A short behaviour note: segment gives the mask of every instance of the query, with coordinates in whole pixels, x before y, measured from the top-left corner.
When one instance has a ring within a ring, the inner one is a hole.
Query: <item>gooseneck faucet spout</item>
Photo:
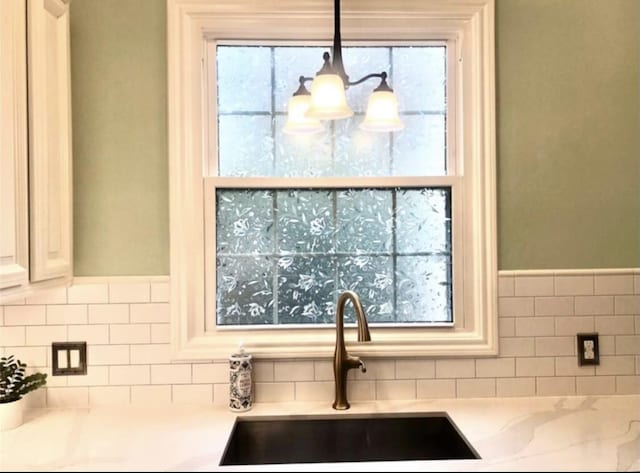
[[[356,313],[358,328],[358,341],[371,341],[367,320],[360,300],[356,293],[352,291],[345,291],[339,297],[336,310],[336,342],[334,358],[335,397],[333,408],[339,410],[343,410],[347,409],[351,406],[347,400],[347,378],[348,370],[355,368],[360,368],[362,372],[366,372],[366,368],[364,362],[358,357],[349,355],[346,350],[344,339],[344,308],[347,300],[351,300]]]

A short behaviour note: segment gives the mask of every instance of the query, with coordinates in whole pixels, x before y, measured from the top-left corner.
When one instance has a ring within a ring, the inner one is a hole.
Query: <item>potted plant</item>
[[[9,430],[22,424],[23,418],[23,399],[26,394],[46,384],[46,380],[47,374],[37,372],[30,375],[25,375],[26,363],[23,363],[12,355],[0,358],[0,430]]]

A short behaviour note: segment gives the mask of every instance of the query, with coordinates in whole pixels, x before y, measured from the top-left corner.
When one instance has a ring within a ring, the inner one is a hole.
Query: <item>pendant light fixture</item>
[[[358,85],[372,78],[380,78],[380,83],[369,98],[365,118],[359,128],[368,131],[388,132],[401,130],[403,125],[399,118],[397,98],[388,84],[386,72],[368,74],[355,81],[350,81],[343,64],[340,28],[340,0],[334,0],[334,34],[332,51],[333,57],[327,52],[323,53],[324,64],[314,78],[300,75],[298,88],[289,101],[287,122],[282,130],[287,133],[297,134],[314,133],[324,130],[319,120],[332,120],[353,117],[353,111],[348,105],[345,92],[348,87]],[[311,92],[305,87],[305,83],[311,81]]]

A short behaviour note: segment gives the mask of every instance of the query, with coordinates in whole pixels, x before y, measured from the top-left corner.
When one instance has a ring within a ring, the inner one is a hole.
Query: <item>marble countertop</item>
[[[34,409],[27,411],[24,425],[0,434],[0,470],[9,471],[337,471],[640,471],[640,396],[622,396],[511,398],[354,402],[348,411],[334,411],[328,403],[263,403],[244,413],[236,414],[221,406],[108,407],[76,409]],[[236,415],[301,415],[406,412],[437,412],[446,411],[482,458],[477,460],[325,463],[223,467],[218,465]]]

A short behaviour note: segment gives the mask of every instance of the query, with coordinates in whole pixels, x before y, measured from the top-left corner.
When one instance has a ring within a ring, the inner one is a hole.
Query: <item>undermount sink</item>
[[[357,414],[305,416],[237,417],[219,465],[235,465],[378,461],[480,459],[477,453],[445,412],[425,413]]]

